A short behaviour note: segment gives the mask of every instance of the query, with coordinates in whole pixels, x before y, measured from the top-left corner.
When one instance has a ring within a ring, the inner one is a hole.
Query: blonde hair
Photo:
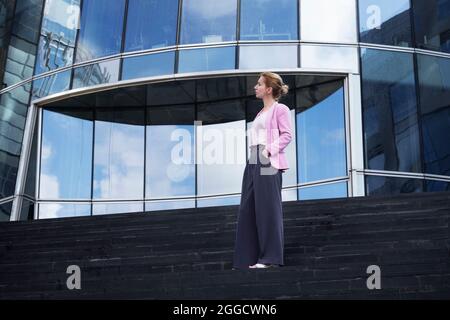
[[[275,100],[278,101],[281,97],[282,96],[287,94],[289,89],[289,86],[285,84],[284,83],[281,77],[281,76],[276,73],[270,72],[264,72],[260,74],[260,77],[263,77],[265,81],[265,85],[272,88],[272,93]]]

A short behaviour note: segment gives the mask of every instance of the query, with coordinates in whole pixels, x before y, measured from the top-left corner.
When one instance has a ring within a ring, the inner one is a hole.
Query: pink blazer
[[[269,153],[269,159],[272,166],[278,169],[283,169],[281,170],[289,169],[289,165],[285,153],[285,149],[292,139],[292,134],[291,115],[289,107],[281,103],[276,103],[268,112],[266,119],[266,123],[267,143],[265,148]],[[261,110],[255,118],[261,113]]]

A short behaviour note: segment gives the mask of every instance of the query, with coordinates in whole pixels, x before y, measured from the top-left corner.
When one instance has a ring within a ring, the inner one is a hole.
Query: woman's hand
[[[263,149],[262,154],[264,157],[269,158],[269,153],[267,149]]]

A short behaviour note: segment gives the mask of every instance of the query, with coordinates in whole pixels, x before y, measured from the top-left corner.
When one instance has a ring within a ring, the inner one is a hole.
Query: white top
[[[261,144],[265,146],[267,137],[266,136],[266,121],[268,110],[264,111],[262,111],[254,120],[252,124],[250,139],[250,146]]]

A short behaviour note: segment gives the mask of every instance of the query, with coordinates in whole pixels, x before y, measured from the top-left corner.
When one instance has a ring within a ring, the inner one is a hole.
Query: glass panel
[[[35,206],[34,202],[24,199],[23,200],[20,216],[19,219],[21,221],[25,221],[34,220],[34,206]]]
[[[342,81],[336,81],[327,84],[307,86],[297,90],[297,148],[298,182],[302,183],[347,175],[345,129],[344,100],[344,91]]]
[[[180,44],[207,43],[215,42],[232,41],[236,40],[236,32],[237,0],[224,0],[220,1],[200,0],[183,0],[182,11],[181,35]]]
[[[78,204],[56,203],[43,203],[39,205],[39,214],[38,218],[43,219],[62,218],[66,217],[87,216],[91,215],[91,204]]]
[[[39,28],[44,0],[16,0],[15,12],[10,32],[9,42],[3,43],[0,47],[7,48],[7,53],[4,73],[1,72],[3,87],[10,86],[21,81],[29,78],[33,75],[33,71],[35,63],[36,50],[39,37]],[[4,61],[4,57],[0,57],[0,60]]]
[[[42,131],[41,166],[40,183],[40,199],[91,199],[92,148],[93,126],[92,120],[93,116],[92,111],[86,110],[78,110],[66,109],[64,113],[60,113],[55,110],[43,110]]]
[[[416,46],[420,48],[445,52],[450,53],[450,1],[446,0],[412,0],[413,7],[416,41]]]
[[[38,79],[33,81],[33,91],[32,100],[44,97],[57,93],[69,90],[71,73],[71,69],[66,71],[57,73],[50,76]]]
[[[341,182],[339,183],[325,184],[321,185],[298,189],[298,195],[300,200],[326,199],[331,198],[340,198],[347,197],[347,182]]]
[[[92,64],[85,66],[77,68],[74,71],[73,88],[79,88],[92,86],[100,84],[117,82],[119,77],[120,59],[113,60],[99,63]]]
[[[80,0],[46,0],[38,52],[35,74],[40,74],[47,71],[52,70],[72,64],[80,13]]]
[[[125,51],[130,51],[141,50],[164,47],[168,46],[175,45],[176,39],[177,20],[178,12],[178,0],[166,0],[162,1],[152,0],[129,0],[128,7],[128,14],[125,47]],[[153,31],[158,30],[158,32]]]
[[[0,205],[0,220],[1,222],[10,221],[11,212],[12,208],[12,202],[13,201],[1,204]]]
[[[224,70],[229,69],[235,69],[235,47],[221,47],[219,48],[213,48],[195,49],[181,50],[179,53],[179,73],[202,71]]]
[[[226,197],[210,199],[199,199],[197,202],[197,208],[204,207],[227,206],[234,205],[239,205],[240,203],[240,196],[232,196],[230,197]]]
[[[382,50],[362,49],[362,94],[365,148],[365,168],[382,170],[412,172],[421,172],[419,132],[418,128],[416,95],[413,62],[413,55],[408,53],[392,52]]]
[[[450,176],[450,146],[448,137],[450,136],[450,60],[448,59],[424,55],[417,55],[418,69],[418,74],[420,93],[420,101],[422,133],[422,138],[424,150],[424,172]]]
[[[122,80],[134,79],[137,78],[154,76],[161,75],[174,74],[175,52],[165,52],[163,53],[153,54],[133,57],[124,59],[123,61]]]
[[[147,97],[146,102],[147,106],[158,106],[167,105],[186,104],[190,104],[195,102],[196,90],[196,81],[175,81],[173,82],[164,82],[151,84],[146,87],[147,91]]]
[[[356,31],[356,5],[355,0],[301,0],[300,16],[301,28],[301,40],[315,41],[320,42],[357,42]]]
[[[241,0],[241,7],[240,40],[298,40],[298,0]]]
[[[202,125],[197,127],[196,135],[197,139],[196,150],[198,193],[200,195],[207,195],[240,192],[246,161],[245,130],[245,111],[239,99],[234,101],[224,101],[216,103],[202,104],[198,106],[198,120],[202,121]]]
[[[297,201],[298,199],[298,194],[297,190],[293,190],[291,189],[289,190],[282,190],[282,202],[291,201]],[[284,178],[284,173],[283,175],[283,180]]]
[[[398,0],[394,1],[388,0],[359,0],[360,40],[362,42],[388,45],[412,47],[410,12],[410,0]]]
[[[76,57],[76,62],[84,61],[119,53],[121,48],[123,25],[125,6],[125,0],[84,0],[82,8],[80,33],[78,41]]]
[[[294,68],[298,67],[298,45],[254,45],[250,46],[244,45],[246,46],[239,46],[240,54],[239,69],[253,69]]]
[[[375,195],[391,195],[405,193],[423,192],[423,180],[419,179],[400,178],[377,176],[365,176],[366,184],[366,193],[368,196]]]
[[[26,117],[28,104],[30,96],[30,83],[27,84],[5,93],[0,96],[0,199],[13,195],[16,181],[19,162],[19,158],[22,144],[23,133],[25,126]]]
[[[0,4],[0,89],[6,88],[6,83],[4,83],[3,79],[5,71],[5,66],[8,50],[8,46],[10,41],[13,22],[14,22],[15,6],[15,1],[1,1]]]
[[[147,117],[146,180],[146,199],[175,196],[191,196],[195,195],[195,176],[194,147],[195,142],[194,131],[194,105],[188,105],[186,106],[180,106],[154,107],[148,108]],[[180,205],[173,203],[160,203],[166,205]]]
[[[330,69],[341,71],[346,71],[356,73],[358,73],[358,49],[351,47],[328,46],[316,45],[301,45],[300,48],[301,68]]]
[[[97,215],[114,214],[128,213],[143,212],[143,203],[141,202],[132,202],[128,203],[94,203],[93,206],[93,215]]]
[[[145,127],[144,125],[145,113],[143,108],[100,108],[96,109],[95,131],[94,158],[94,180],[93,184],[94,192],[94,199],[143,199],[144,191],[144,147]]]
[[[38,140],[39,126],[35,122],[32,144],[30,154],[30,158],[28,164],[26,180],[24,193],[33,199],[37,199],[36,184],[37,174],[37,170],[38,144]]]
[[[145,211],[151,211],[168,210],[177,209],[190,208],[194,208],[195,206],[195,200],[179,200],[175,201],[164,201],[146,202],[145,205]]]
[[[425,191],[430,192],[439,192],[450,191],[450,182],[433,180],[425,180]]]

